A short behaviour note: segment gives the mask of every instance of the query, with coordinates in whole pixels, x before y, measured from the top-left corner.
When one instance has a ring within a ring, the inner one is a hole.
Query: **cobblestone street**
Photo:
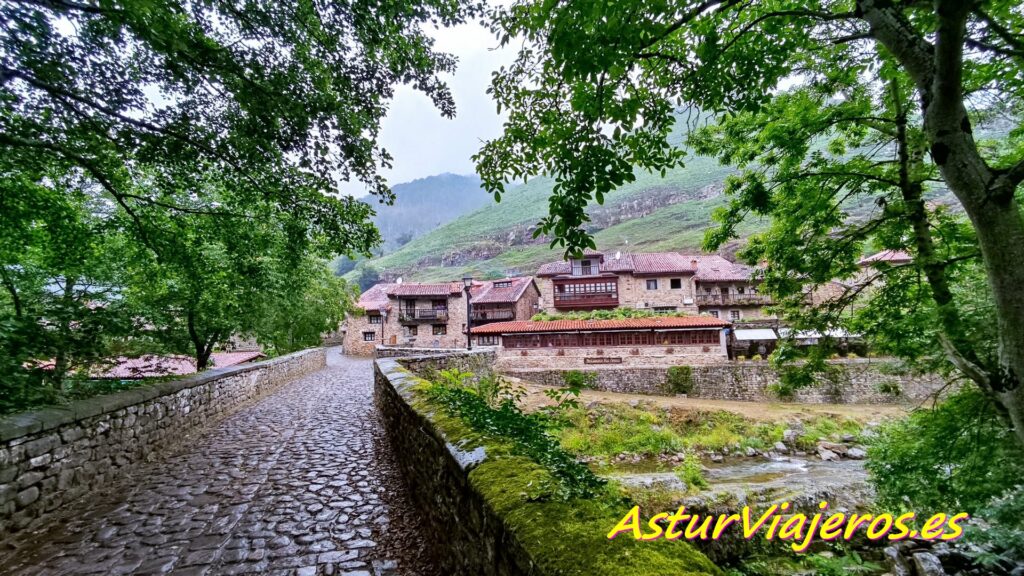
[[[329,350],[327,368],[284,386],[273,395],[234,414],[155,461],[140,467],[132,477],[108,490],[70,504],[61,518],[49,527],[30,533],[21,533],[1,550],[0,573],[17,575],[108,574],[235,574],[248,573],[368,576],[435,576],[419,536],[416,514],[409,509],[397,473],[385,445],[372,398],[372,362],[342,356],[337,348]]]

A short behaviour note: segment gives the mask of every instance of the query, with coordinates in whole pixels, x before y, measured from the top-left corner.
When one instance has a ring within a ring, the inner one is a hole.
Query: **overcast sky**
[[[492,72],[502,65],[511,63],[515,55],[514,48],[497,49],[497,39],[479,23],[473,23],[434,32],[437,49],[454,55],[459,59],[456,74],[443,76],[452,90],[457,110],[456,118],[448,120],[442,117],[426,96],[406,86],[398,87],[388,115],[382,125],[382,144],[394,158],[392,169],[383,173],[391,185],[441,173],[472,174],[474,170],[470,157],[478,150],[482,141],[500,135],[501,122],[493,102],[486,93]],[[359,189],[351,189],[351,194],[362,195]]]

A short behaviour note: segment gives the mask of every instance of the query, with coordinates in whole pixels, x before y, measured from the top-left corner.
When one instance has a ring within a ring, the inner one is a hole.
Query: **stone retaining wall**
[[[318,348],[252,364],[209,370],[191,377],[145,385],[118,393],[77,401],[67,406],[47,408],[0,418],[0,540],[59,509],[62,505],[121,478],[137,463],[150,459],[154,453],[174,445],[189,435],[275,390],[285,383],[325,366],[325,350]]]
[[[443,573],[455,576],[514,576],[539,573],[529,555],[481,496],[470,484],[469,473],[471,466],[479,461],[478,455],[464,453],[451,443],[426,415],[420,413],[411,406],[412,394],[409,388],[415,381],[415,375],[395,359],[379,359],[375,364],[375,403],[383,418],[385,429],[396,453],[401,454],[399,466],[416,508],[426,523],[425,537],[432,538],[431,547],[435,551]],[[487,351],[482,351],[467,359],[465,353],[446,357],[420,357],[400,361],[415,366],[442,368],[486,359]]]
[[[375,358],[401,358],[413,356],[445,356],[460,352],[465,352],[465,349],[440,348],[421,348],[406,346],[389,346],[377,345],[374,350],[373,354]]]
[[[886,360],[860,359],[856,360],[839,360],[830,362],[835,371],[817,386],[799,390],[791,401],[803,403],[842,403],[877,404],[921,401],[938,391],[945,383],[935,375],[916,375],[895,373],[894,364]],[[752,361],[713,365],[695,365],[690,367],[692,388],[688,396],[709,399],[769,402],[780,400],[771,391],[771,387],[779,383],[778,373],[765,362]],[[621,368],[603,367],[584,370],[598,375],[595,389],[612,392],[671,395],[675,393],[666,384],[667,368]],[[559,386],[563,385],[562,370],[528,370],[506,369],[504,374],[540,384]],[[895,395],[882,389],[900,391]]]

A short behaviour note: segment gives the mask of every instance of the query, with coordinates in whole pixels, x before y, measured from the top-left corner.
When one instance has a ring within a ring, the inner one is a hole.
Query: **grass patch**
[[[650,457],[692,451],[744,450],[749,447],[758,450],[767,450],[783,439],[783,433],[790,425],[785,422],[768,422],[752,420],[728,411],[673,410],[651,409],[615,403],[599,405],[589,410],[581,409],[567,410],[564,416],[565,426],[557,432],[563,448],[575,454],[607,458],[626,453]],[[845,434],[858,435],[862,426],[855,421],[832,415],[823,415],[803,420],[804,432],[796,441],[798,448],[813,449],[819,438],[838,440]]]

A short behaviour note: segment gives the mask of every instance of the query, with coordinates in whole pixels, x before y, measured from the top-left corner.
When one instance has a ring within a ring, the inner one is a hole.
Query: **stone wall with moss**
[[[618,495],[569,500],[559,496],[555,477],[544,467],[516,451],[512,442],[476,434],[461,420],[430,402],[424,390],[431,385],[419,376],[444,367],[467,369],[488,364],[487,351],[406,359],[378,359],[375,364],[375,402],[383,418],[389,441],[398,455],[400,469],[416,507],[428,525],[426,532],[433,540],[431,544],[444,574],[455,576],[571,576],[702,576],[723,574],[712,562],[684,541],[638,542],[625,536],[608,541],[606,535],[632,505]]]
[[[584,371],[596,374],[595,389],[612,392],[666,395],[686,393],[691,397],[711,399],[767,402],[780,400],[773,391],[780,381],[779,374],[765,361],[747,361],[708,365],[692,365],[687,376],[688,386],[670,382],[668,375],[669,368],[633,368],[593,367]],[[934,394],[945,385],[940,377],[932,375],[917,375],[900,371],[892,361],[872,359],[849,359],[829,362],[830,374],[820,376],[817,386],[798,390],[789,400],[802,403],[840,403],[877,404],[921,401]],[[533,370],[507,369],[501,373],[535,383],[561,387],[563,369]]]

